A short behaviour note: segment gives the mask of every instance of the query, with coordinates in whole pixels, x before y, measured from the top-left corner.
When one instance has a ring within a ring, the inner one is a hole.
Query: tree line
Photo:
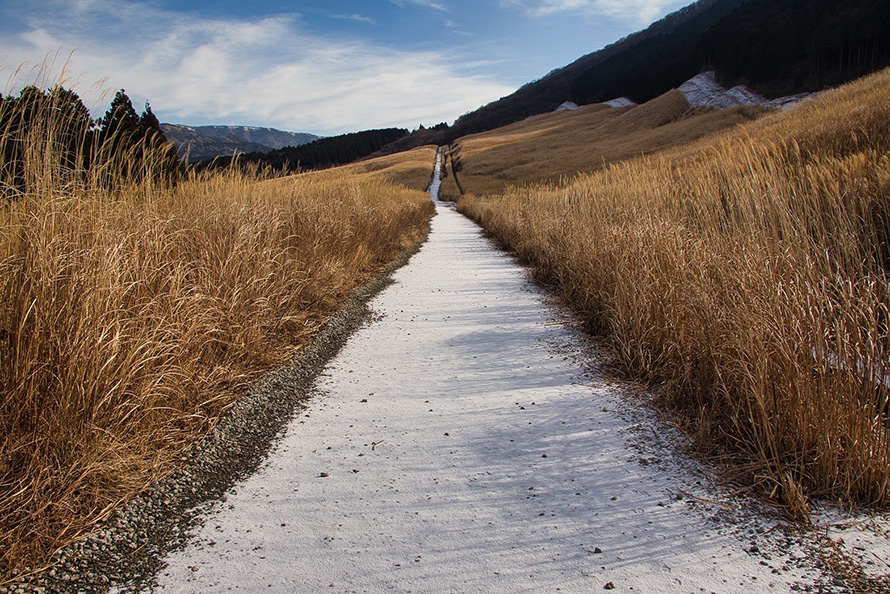
[[[158,120],[148,103],[140,116],[123,89],[118,90],[107,111],[95,121],[77,93],[59,86],[46,90],[27,85],[17,96],[0,97],[0,196],[9,197],[24,194],[40,183],[39,176],[52,176],[55,182],[72,183],[96,182],[106,187],[123,182],[139,180],[149,176],[174,180],[182,174],[183,168],[174,148],[164,136]],[[53,159],[44,159],[50,153]]]
[[[275,172],[282,173],[325,168],[350,163],[375,153],[383,147],[408,135],[408,130],[399,128],[387,128],[370,130],[323,138],[310,143],[294,147],[287,147],[267,153],[252,152],[232,157],[220,158],[198,164],[198,168],[210,168],[227,167],[236,159],[238,163],[254,165],[259,168],[268,168]]]
[[[703,35],[697,49],[700,60],[717,72],[724,85],[745,84],[768,96],[774,96],[813,91],[837,85],[890,65],[890,3],[885,0],[749,0]]]

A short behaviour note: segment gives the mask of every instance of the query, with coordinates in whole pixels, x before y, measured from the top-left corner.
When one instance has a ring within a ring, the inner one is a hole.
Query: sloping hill
[[[556,112],[533,117],[498,129],[461,138],[452,145],[449,173],[456,176],[463,192],[476,194],[499,193],[509,185],[542,182],[556,182],[563,178],[597,170],[609,163],[683,144],[733,125],[756,118],[766,111],[760,106],[740,106],[723,110],[691,107],[680,90],[674,90],[639,106],[610,107],[603,104],[586,105],[576,110]]]
[[[390,184],[404,186],[408,188],[420,191],[426,191],[430,184],[438,147],[434,145],[427,145],[410,150],[397,153],[358,161],[350,164],[327,169],[317,170],[298,174],[301,178],[323,179],[347,176],[351,179],[360,180],[380,179]]]
[[[699,0],[651,25],[644,30],[626,37],[602,49],[586,55],[565,67],[555,70],[538,80],[525,85],[512,94],[482,107],[459,118],[448,133],[449,139],[502,126],[531,116],[552,111],[565,101],[573,98],[573,87],[578,78],[607,61],[626,54],[650,39],[697,38],[709,27],[728,14],[744,0]],[[696,74],[700,64],[682,70],[677,81],[663,89],[660,94]],[[632,94],[627,92],[614,92],[611,96],[581,100],[585,104]],[[637,102],[641,99],[630,96]]]
[[[705,70],[716,70],[718,79],[726,88],[744,84],[769,98],[818,90],[848,81],[890,64],[890,3],[883,0],[700,0],[668,16],[645,29],[559,69],[505,97],[460,117],[443,136],[446,143],[465,135],[490,130],[534,115],[552,111],[568,99],[580,105],[626,97],[640,104],[653,99]]]

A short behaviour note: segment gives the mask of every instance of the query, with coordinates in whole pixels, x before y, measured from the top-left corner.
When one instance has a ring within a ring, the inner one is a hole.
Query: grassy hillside
[[[728,462],[738,480],[781,503],[792,515],[805,516],[809,497],[817,496],[854,503],[890,505],[890,290],[890,70],[824,94],[788,112],[775,113],[695,144],[615,164],[562,186],[530,185],[495,196],[468,196],[458,206],[536,269],[537,276],[554,287],[580,314],[590,329],[608,336],[626,367],[652,383],[663,405],[671,409],[701,449]]]
[[[346,176],[355,180],[383,180],[389,184],[402,186],[419,191],[425,192],[429,186],[432,174],[432,167],[436,159],[437,145],[428,145],[408,151],[360,161],[336,168],[300,174],[300,178],[309,179],[334,179]]]
[[[52,551],[70,541],[166,471],[184,448],[215,425],[217,419],[253,380],[300,349],[349,294],[420,238],[434,209],[425,193],[386,181],[387,176],[420,189],[430,177],[434,152],[429,149],[404,154],[373,172],[375,164],[366,162],[364,175],[347,171],[321,178],[297,177],[263,183],[229,170],[188,177],[173,187],[151,174],[152,156],[142,156],[143,182],[107,183],[109,171],[73,172],[67,169],[90,159],[68,158],[55,140],[67,132],[54,110],[46,109],[25,132],[6,128],[0,143],[25,147],[21,174],[16,180],[0,179],[0,186],[16,183],[18,198],[0,203],[0,531],[0,583],[24,567],[38,568]],[[5,168],[4,177],[20,168]]]
[[[451,164],[457,166],[457,177],[464,192],[479,194],[502,192],[507,186],[535,182],[553,182],[580,172],[591,172],[602,168],[605,164],[686,143],[719,130],[750,120],[765,113],[762,108],[746,107],[717,111],[692,109],[680,91],[674,90],[645,104],[633,107],[611,108],[601,104],[589,105],[574,111],[566,111],[538,116],[488,132],[461,138],[450,147]]]

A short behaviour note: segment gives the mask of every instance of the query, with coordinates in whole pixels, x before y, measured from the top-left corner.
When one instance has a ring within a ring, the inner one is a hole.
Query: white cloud
[[[337,14],[335,15],[331,15],[331,18],[345,20],[352,20],[358,22],[363,22],[371,24],[376,24],[376,22],[373,18],[369,17],[359,14]]]
[[[449,9],[443,4],[435,0],[389,0],[394,4],[400,7],[404,7],[408,5],[413,5],[430,8],[445,12],[449,12]]]
[[[85,0],[67,12],[57,9],[52,19],[43,15],[20,34],[0,40],[0,57],[12,68],[25,61],[38,62],[48,53],[77,48],[67,69],[81,80],[78,90],[105,76],[109,88],[125,88],[138,108],[147,97],[161,120],[182,123],[232,123],[265,125],[292,130],[331,134],[374,127],[427,125],[454,118],[489,101],[512,92],[513,88],[455,68],[455,56],[432,51],[408,52],[363,41],[337,41],[303,31],[298,17],[284,16],[251,20],[209,20],[147,8],[145,4],[104,0]],[[110,36],[97,33],[111,30]]]
[[[561,13],[571,13],[587,15],[601,15],[632,20],[642,23],[650,23],[665,13],[667,8],[678,8],[687,2],[672,0],[501,0],[501,5],[507,7],[519,7],[524,9],[533,16],[543,16]]]

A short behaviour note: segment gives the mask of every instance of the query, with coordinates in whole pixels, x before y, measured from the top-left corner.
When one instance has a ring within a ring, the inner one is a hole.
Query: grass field
[[[717,111],[691,108],[681,92],[673,91],[642,105],[631,107],[613,108],[600,104],[587,105],[577,110],[540,115],[488,132],[461,138],[450,147],[451,161],[457,168],[457,177],[464,192],[475,194],[501,193],[508,186],[540,182],[555,183],[579,173],[593,172],[610,163],[684,144],[728,127],[754,119],[765,113],[761,107],[743,107]]]
[[[577,310],[590,329],[608,336],[626,368],[649,381],[702,451],[723,461],[730,476],[749,488],[773,498],[792,515],[806,517],[809,498],[820,497],[856,504],[890,505],[890,278],[890,70],[823,94],[789,112],[776,113],[686,146],[615,164],[562,185],[528,185],[497,195],[468,195],[458,206],[535,268],[538,277],[555,288]],[[464,170],[483,172],[484,151],[474,160],[469,140],[463,146]]]
[[[393,185],[402,186],[419,191],[425,192],[429,186],[432,175],[432,167],[435,162],[438,146],[430,145],[413,149],[409,151],[363,160],[347,165],[330,169],[305,173],[298,177],[313,179],[334,179],[346,176],[355,181],[366,180],[381,180]]]
[[[260,375],[286,361],[308,341],[319,326],[359,286],[421,238],[434,209],[423,191],[431,175],[435,149],[427,148],[329,173],[261,182],[234,171],[191,177],[173,186],[153,180],[150,170],[141,183],[98,184],[90,172],[66,170],[55,152],[60,123],[49,109],[25,138],[13,138],[10,129],[0,130],[0,148],[18,140],[28,145],[24,194],[0,205],[0,531],[0,582],[26,568],[38,569],[52,551],[67,543],[169,469],[181,450],[213,427],[220,414]],[[22,183],[2,178],[0,184]]]

